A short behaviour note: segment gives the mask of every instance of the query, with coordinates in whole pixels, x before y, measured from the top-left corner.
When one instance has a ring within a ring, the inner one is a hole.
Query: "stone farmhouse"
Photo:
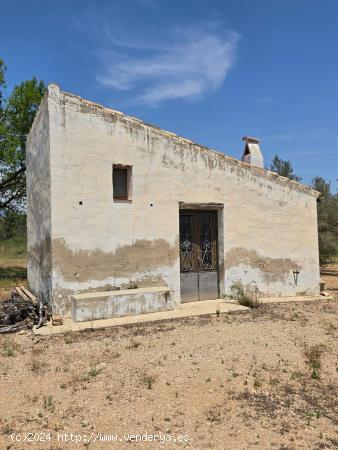
[[[317,220],[317,201],[319,193],[306,186],[265,170],[258,139],[245,137],[243,157],[238,160],[148,124],[138,119],[62,91],[53,83],[48,88],[29,135],[27,145],[28,245],[28,278],[31,291],[49,305],[54,313],[80,321],[174,309],[176,304],[222,298],[240,285],[244,291],[262,297],[291,296],[310,296],[319,294],[319,270]]]

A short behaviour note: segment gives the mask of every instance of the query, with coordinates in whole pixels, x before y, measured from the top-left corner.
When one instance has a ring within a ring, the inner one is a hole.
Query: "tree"
[[[312,181],[312,187],[321,193],[317,207],[318,221],[319,250],[321,263],[325,263],[334,259],[338,254],[338,193],[332,195],[331,190],[330,183],[326,182],[324,178],[317,176]]]
[[[0,113],[2,110],[3,95],[2,91],[6,88],[5,77],[6,65],[5,67],[4,62],[1,58],[0,61]]]
[[[11,210],[7,209],[4,217],[0,217],[0,241],[12,239],[16,239],[25,240],[26,236],[26,214],[20,213],[16,211]]]
[[[0,213],[9,209],[14,210],[21,210],[24,204],[26,196],[25,163],[26,139],[38,108],[45,91],[45,86],[43,81],[39,81],[34,77],[30,80],[25,81],[15,87],[7,99],[5,93],[6,84],[5,79],[5,74],[6,68],[3,61],[0,59]]]
[[[290,161],[286,160],[285,161],[279,158],[276,154],[270,165],[267,169],[280,175],[296,181],[301,181],[301,177],[296,176],[293,172],[293,170],[292,165]]]

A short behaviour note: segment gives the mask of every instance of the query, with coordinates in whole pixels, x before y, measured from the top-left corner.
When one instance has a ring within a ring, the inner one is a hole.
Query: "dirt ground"
[[[136,443],[139,448],[248,449],[313,449],[338,448],[338,301],[271,305],[246,313],[192,319],[44,338],[25,335],[0,336],[0,386],[1,392],[0,405],[1,449],[84,449],[123,449],[135,444],[132,434],[149,440],[149,435],[159,435],[166,443],[144,441]],[[107,439],[109,435],[118,435],[117,442],[87,442],[91,439]],[[72,432],[81,442],[63,442]],[[39,442],[27,443],[23,439],[33,439]]]
[[[132,446],[149,449],[167,448],[216,449],[338,449],[338,301],[325,300],[314,303],[294,303],[262,306],[248,312],[140,325],[49,337],[34,337],[31,333],[0,336],[0,449],[128,449]],[[338,294],[338,269],[330,265],[323,276],[331,293]]]

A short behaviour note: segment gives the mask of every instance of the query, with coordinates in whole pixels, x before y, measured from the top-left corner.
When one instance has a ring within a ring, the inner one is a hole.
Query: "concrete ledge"
[[[216,309],[219,309],[220,314],[229,313],[239,313],[251,310],[249,308],[242,306],[235,302],[223,299],[210,300],[186,303],[176,305],[174,310],[170,310],[136,315],[90,321],[76,322],[71,319],[65,318],[62,326],[53,326],[51,321],[42,327],[38,329],[34,325],[33,330],[33,334],[45,336],[67,333],[73,331],[80,331],[101,329],[118,326],[155,322],[199,316],[216,315]],[[330,297],[318,296],[304,297],[282,297],[266,298],[263,303],[301,302],[311,302],[333,300]],[[89,295],[96,296],[97,294],[93,293]],[[87,294],[78,294],[82,296]]]
[[[259,302],[264,305],[265,304],[291,303],[296,302],[302,302],[306,303],[313,302],[331,300],[336,300],[331,296],[315,295],[310,296],[290,296],[268,297],[263,297],[259,298]],[[239,304],[236,300],[225,298],[225,302],[229,304]]]
[[[172,310],[174,306],[173,294],[172,290],[166,287],[151,287],[147,288],[143,288],[122,290],[86,293],[82,294],[76,294],[71,296],[72,310],[72,319],[76,322],[88,321],[149,313],[151,312]]]
[[[296,296],[278,297],[260,298],[261,303],[266,304],[280,303],[299,302],[307,302],[323,300],[330,300],[334,299],[330,296],[315,295],[313,296]]]
[[[33,330],[34,334],[39,335],[46,336],[67,333],[73,331],[80,331],[102,329],[111,327],[154,322],[159,322],[169,320],[200,316],[212,315],[216,315],[216,309],[219,309],[220,314],[244,312],[249,310],[249,308],[236,304],[226,303],[223,298],[215,300],[209,300],[196,302],[192,302],[176,305],[174,310],[149,313],[150,314],[143,314],[90,321],[80,322],[76,322],[71,319],[64,319],[63,325],[57,326],[53,326],[51,322],[38,329],[34,325]]]

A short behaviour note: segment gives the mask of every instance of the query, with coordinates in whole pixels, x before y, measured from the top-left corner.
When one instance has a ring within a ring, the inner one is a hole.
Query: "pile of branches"
[[[31,329],[33,325],[39,323],[39,303],[35,296],[22,286],[13,289],[10,297],[0,303],[0,334],[14,332],[26,329]]]

